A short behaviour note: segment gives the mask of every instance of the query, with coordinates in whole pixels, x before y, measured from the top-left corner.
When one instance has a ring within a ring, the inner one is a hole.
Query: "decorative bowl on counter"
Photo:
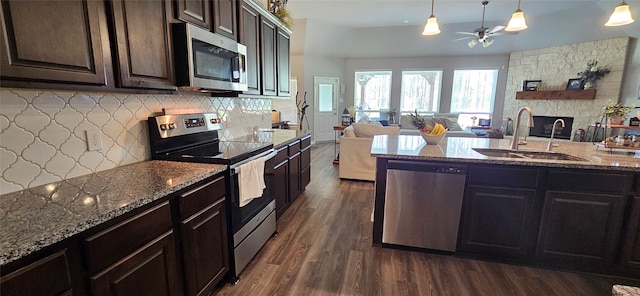
[[[428,145],[435,145],[439,143],[445,136],[446,135],[446,131],[438,135],[431,135],[426,133],[420,132],[421,135]]]

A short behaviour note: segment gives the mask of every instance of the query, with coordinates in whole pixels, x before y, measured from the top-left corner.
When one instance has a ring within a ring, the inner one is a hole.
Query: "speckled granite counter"
[[[221,165],[163,161],[147,161],[36,187],[0,196],[0,264],[6,264],[26,255],[80,233],[90,228],[142,206],[225,170],[227,166]]]
[[[630,171],[640,171],[640,152],[632,153],[625,151],[609,153],[608,149],[601,148],[597,150],[595,145],[591,143],[562,141],[556,142],[559,146],[553,147],[553,151],[583,158],[588,161],[571,161],[538,159],[489,157],[476,152],[471,148],[509,149],[510,139],[467,138],[453,137],[446,137],[437,145],[426,145],[425,141],[419,136],[399,135],[401,136],[375,136],[372,145],[371,152],[372,156],[393,159],[411,159],[471,163],[481,163],[571,168],[600,169]],[[528,144],[519,146],[520,151],[545,151],[548,141],[528,139]]]

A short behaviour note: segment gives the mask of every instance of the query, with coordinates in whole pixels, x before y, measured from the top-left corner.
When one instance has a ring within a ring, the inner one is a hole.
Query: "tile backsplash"
[[[174,95],[131,94],[0,88],[0,170],[2,174],[0,181],[0,195],[28,188],[150,159],[147,118],[163,109],[187,109],[205,112],[217,112],[224,122],[224,129],[219,133],[222,139],[241,137],[251,133],[254,127],[267,128],[271,126],[270,120],[271,100],[259,98],[231,98],[211,97],[189,93],[181,93]],[[99,132],[103,149],[87,151],[86,130]]]

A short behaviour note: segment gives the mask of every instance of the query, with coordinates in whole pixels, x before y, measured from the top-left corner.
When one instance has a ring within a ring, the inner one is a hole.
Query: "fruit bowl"
[[[446,135],[446,131],[438,135],[431,135],[426,133],[420,132],[420,133],[422,137],[426,142],[427,144],[434,145],[438,144],[445,136]]]

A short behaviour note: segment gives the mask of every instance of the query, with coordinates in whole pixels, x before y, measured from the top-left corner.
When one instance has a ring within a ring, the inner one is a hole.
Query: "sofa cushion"
[[[353,125],[346,127],[343,131],[343,133],[345,137],[356,137],[355,131]]]
[[[399,126],[389,126],[385,127],[380,125],[374,124],[370,124],[354,123],[352,125],[354,129],[355,133],[357,137],[371,138],[376,135],[399,135]]]

